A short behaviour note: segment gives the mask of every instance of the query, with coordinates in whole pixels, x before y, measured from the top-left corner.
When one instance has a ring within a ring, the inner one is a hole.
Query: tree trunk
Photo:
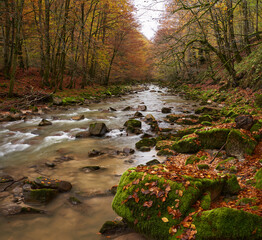
[[[247,0],[242,0],[242,6],[244,21],[243,28],[244,32],[243,30],[244,38],[244,45],[246,54],[249,55],[251,52],[249,39],[249,35],[248,37],[250,31],[249,30],[248,12],[248,7]]]

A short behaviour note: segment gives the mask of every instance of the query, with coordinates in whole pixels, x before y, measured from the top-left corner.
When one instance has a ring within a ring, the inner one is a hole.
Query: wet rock
[[[83,115],[77,115],[79,116],[74,116],[70,119],[77,121],[79,121],[85,119],[85,116]]]
[[[95,171],[99,170],[102,168],[99,166],[87,166],[83,167],[80,169],[86,173],[92,172]]]
[[[241,115],[235,118],[236,126],[237,129],[241,129],[250,130],[252,127],[254,123],[253,118],[251,115]]]
[[[141,140],[135,144],[137,149],[139,149],[139,150],[143,147],[154,147],[156,143],[156,140],[154,138],[148,139],[150,138],[145,138]]]
[[[65,155],[66,156],[63,156],[55,158],[54,162],[62,162],[74,160],[74,157]]]
[[[131,111],[132,109],[132,107],[128,106],[123,109],[121,110],[124,111]]]
[[[156,121],[156,120],[152,114],[147,114],[145,117],[146,122],[152,122]]]
[[[201,107],[195,110],[195,113],[198,114],[206,114],[215,115],[219,113],[220,111],[220,109],[218,108],[203,106],[205,107]]]
[[[152,160],[147,162],[146,165],[149,166],[160,164],[160,161],[156,160],[158,159],[154,159]]]
[[[131,164],[135,162],[134,161],[133,159],[129,159],[124,161],[126,163],[127,163]]]
[[[142,139],[147,138],[152,138],[153,136],[153,135],[146,133],[144,133],[141,137]]]
[[[106,123],[92,123],[94,124],[90,124],[89,128],[89,132],[91,136],[95,136],[100,137],[104,136],[108,131],[109,133],[109,131],[106,125],[104,124]]]
[[[147,106],[145,105],[139,105],[137,109],[137,111],[146,111],[147,110]]]
[[[37,177],[33,182],[37,187],[41,189],[41,188],[52,189],[58,190],[60,192],[66,192],[70,191],[72,187],[71,183],[67,182],[68,181],[63,181],[55,179],[52,179],[44,177]]]
[[[6,216],[15,215],[21,213],[22,208],[23,207],[16,204],[9,204],[0,208],[0,215]]]
[[[110,188],[110,192],[114,195],[116,194],[118,185],[115,185]]]
[[[47,126],[52,125],[52,122],[49,121],[45,119],[41,119],[43,120],[39,123],[39,126]]]
[[[138,127],[136,128],[141,128],[142,124],[141,121],[133,119],[129,119],[131,120],[126,121],[124,125],[126,127],[130,127],[135,128]]]
[[[104,152],[93,149],[93,150],[88,153],[88,157],[93,158],[91,157],[96,157],[104,154]]]
[[[56,197],[58,193],[58,190],[54,189],[48,188],[32,189],[31,185],[29,184],[27,184],[23,186],[23,191],[24,201],[27,203],[37,203],[46,204],[48,203]]]
[[[125,148],[123,149],[123,153],[125,153],[127,155],[134,154],[135,152],[135,150],[131,148]]]
[[[144,146],[139,149],[139,150],[143,152],[147,152],[151,151],[151,148],[146,146]]]
[[[171,108],[165,107],[163,107],[161,111],[161,112],[165,114],[170,113],[171,113]]]
[[[6,113],[8,114],[4,114],[0,116],[0,122],[11,121],[17,121],[22,119],[22,115],[19,113]]]
[[[53,168],[57,165],[51,162],[46,162],[45,165],[48,167]]]
[[[117,111],[115,108],[111,107],[109,107],[109,110],[112,111]]]
[[[139,118],[144,116],[141,112],[137,111],[134,115],[135,118]]]
[[[68,201],[73,205],[78,205],[82,203],[80,200],[73,196],[69,197]]]
[[[90,132],[88,131],[85,131],[77,133],[75,137],[78,138],[87,138],[91,136]]]
[[[105,222],[99,231],[101,234],[106,235],[121,233],[126,230],[128,229],[128,225],[122,221],[109,221]]]

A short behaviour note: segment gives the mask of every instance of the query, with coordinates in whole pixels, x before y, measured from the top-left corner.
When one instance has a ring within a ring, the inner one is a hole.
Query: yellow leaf
[[[163,217],[162,220],[164,222],[169,222],[169,220],[165,217]]]

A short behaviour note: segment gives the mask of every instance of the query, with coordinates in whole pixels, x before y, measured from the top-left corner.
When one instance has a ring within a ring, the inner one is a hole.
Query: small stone
[[[171,108],[165,107],[163,107],[161,111],[161,112],[165,114],[170,113],[171,113]]]
[[[121,110],[124,111],[131,111],[133,109],[129,106],[128,106],[123,109]]]
[[[160,164],[160,161],[156,160],[158,159],[154,159],[152,160],[147,162],[146,165],[149,166]]]
[[[117,111],[115,108],[109,107],[109,110],[112,111]]]
[[[56,165],[55,164],[50,162],[46,162],[45,164],[47,167],[54,168]]]
[[[137,111],[134,115],[135,118],[139,118],[144,116],[141,112]]]
[[[79,116],[75,116],[71,118],[72,120],[79,121],[85,119],[85,116],[83,115],[77,115]]]
[[[91,136],[90,132],[88,131],[85,131],[77,133],[75,137],[78,138],[87,138]]]
[[[52,125],[52,122],[49,121],[45,119],[41,119],[43,120],[39,123],[39,126],[45,126]]]
[[[105,123],[101,123],[97,122],[97,123],[90,124],[89,128],[89,132],[91,136],[95,136],[100,137],[104,136],[108,131],[109,133],[109,131]]]
[[[93,149],[92,151],[88,153],[88,157],[93,158],[91,157],[96,157],[104,154],[105,153],[97,150],[95,150]]]
[[[124,153],[128,155],[130,154],[134,154],[135,152],[135,150],[131,148],[124,148],[123,150],[123,154]]]
[[[80,200],[75,197],[71,196],[72,197],[69,197],[68,201],[73,205],[78,205],[82,203]]]
[[[139,150],[143,152],[147,152],[151,151],[151,148],[149,147],[144,146],[139,149]]]
[[[237,117],[236,117],[235,121],[236,123],[236,127],[237,129],[241,129],[250,130],[252,127],[254,123],[253,118],[251,115],[241,115]]]
[[[137,111],[146,111],[147,110],[147,106],[145,105],[139,105],[137,109]]]
[[[101,169],[100,166],[86,166],[80,169],[85,172],[86,173],[87,173],[99,170]]]

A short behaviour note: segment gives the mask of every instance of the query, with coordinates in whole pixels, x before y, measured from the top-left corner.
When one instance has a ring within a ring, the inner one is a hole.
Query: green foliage
[[[235,240],[246,239],[253,240],[257,239],[258,240],[262,238],[262,217],[249,213],[243,211],[230,208],[217,208],[209,211],[205,211],[200,215],[196,215],[194,219],[194,223],[197,229],[196,239],[201,240],[205,239],[220,240],[226,239]]]

